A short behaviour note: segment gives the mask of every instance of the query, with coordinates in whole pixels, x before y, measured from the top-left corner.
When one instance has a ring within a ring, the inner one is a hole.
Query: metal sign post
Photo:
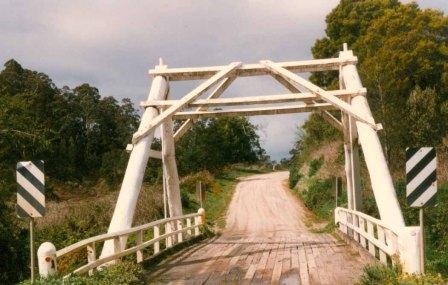
[[[435,206],[436,202],[437,184],[437,162],[436,151],[434,147],[423,147],[419,148],[406,148],[406,181],[407,179],[406,194],[407,202],[410,206],[419,208],[419,215],[421,232],[420,239],[421,272],[424,274],[424,247],[424,207],[431,206]]]
[[[40,160],[35,161],[26,161],[17,163],[16,172],[17,184],[17,202],[16,209],[17,215],[21,218],[25,218],[29,219],[30,243],[30,259],[31,281],[33,285],[35,281],[35,273],[34,275],[35,263],[34,236],[34,218],[41,217],[45,214],[45,195],[44,162]]]

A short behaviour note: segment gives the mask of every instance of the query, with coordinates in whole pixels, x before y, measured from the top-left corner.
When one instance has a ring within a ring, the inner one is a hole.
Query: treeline
[[[317,40],[312,49],[313,57],[318,58],[336,57],[343,43],[347,43],[358,58],[358,68],[363,84],[368,89],[368,100],[375,119],[383,124],[384,130],[379,132],[389,161],[393,168],[403,167],[404,163],[404,148],[411,146],[440,146],[448,134],[448,18],[440,11],[428,9],[421,10],[416,3],[402,4],[396,0],[367,0],[361,1],[344,0],[326,17],[326,37]],[[331,89],[337,89],[339,84],[337,72],[313,73],[312,80],[319,85]]]
[[[140,118],[130,99],[124,99],[119,102],[115,98],[102,96],[97,88],[86,83],[74,88],[65,87],[58,88],[46,74],[26,69],[14,60],[8,60],[0,74],[0,259],[9,261],[0,263],[0,283],[12,283],[23,279],[28,273],[28,232],[24,225],[15,215],[15,195],[16,191],[15,166],[18,161],[41,159],[45,161],[46,188],[47,199],[57,199],[62,189],[73,197],[99,183],[105,184],[110,191],[118,190],[124,174],[129,155],[124,149],[139,125]],[[245,118],[220,118],[200,121],[186,133],[176,146],[179,171],[182,176],[202,169],[217,173],[226,165],[234,163],[253,163],[268,159],[260,145],[255,126]],[[162,183],[162,170],[160,160],[150,159],[145,174],[145,182]],[[160,149],[160,139],[155,139],[152,148]],[[182,122],[176,122],[177,127]]]
[[[337,57],[343,43],[347,43],[358,58],[358,71],[362,81],[368,92],[367,98],[375,120],[383,124],[384,130],[378,132],[390,167],[396,182],[396,190],[408,225],[418,224],[417,211],[406,206],[404,177],[405,169],[405,148],[413,146],[437,146],[439,159],[439,206],[426,210],[427,229],[427,265],[429,270],[448,275],[448,233],[447,229],[448,217],[447,175],[443,170],[447,166],[448,152],[448,19],[441,11],[429,9],[420,9],[416,3],[403,4],[395,0],[342,0],[326,18],[326,37],[317,40],[312,48],[314,58]],[[299,137],[291,153],[290,168],[291,172],[290,185],[296,185],[297,181],[312,181],[316,182],[334,181],[322,175],[310,179],[310,173],[301,173],[300,169],[312,169],[310,162],[320,161],[319,168],[333,169],[333,173],[343,173],[344,152],[342,146],[342,134],[328,124],[317,114],[312,114],[302,128]],[[368,174],[361,156],[364,211],[372,215],[377,215],[375,202],[371,192]],[[311,81],[327,89],[339,89],[338,72],[312,73]],[[312,153],[319,153],[326,145],[338,141],[340,148],[336,156],[330,161],[324,156],[312,159]],[[316,195],[325,196],[327,201],[334,199],[331,183],[324,189],[320,188]]]

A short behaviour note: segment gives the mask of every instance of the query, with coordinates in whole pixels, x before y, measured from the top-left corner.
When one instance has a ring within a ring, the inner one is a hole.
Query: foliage
[[[393,268],[382,265],[369,265],[364,268],[364,272],[358,284],[363,285],[381,285],[385,284],[390,285],[407,285],[430,284],[439,284],[441,285],[446,284],[446,280],[444,280],[441,276],[432,274],[427,274],[423,276],[413,275],[405,275],[401,274],[401,270],[395,267]]]
[[[307,189],[300,191],[299,193],[302,199],[306,206],[310,209],[320,218],[328,218],[332,216],[332,210],[334,209],[335,203],[334,191],[333,190],[332,181],[328,179],[317,179],[313,178],[307,180]]]
[[[0,269],[0,283],[14,283],[28,276],[28,233],[25,223],[16,218],[14,209],[16,188],[15,181],[15,166],[18,161],[41,159],[45,160],[46,192],[47,199],[63,200],[67,197],[76,197],[108,194],[103,191],[94,194],[96,185],[106,185],[108,190],[116,190],[124,174],[128,158],[125,148],[139,124],[139,117],[130,99],[123,99],[120,103],[112,97],[101,96],[100,91],[86,83],[72,89],[66,86],[58,88],[46,74],[26,69],[14,60],[9,60],[0,74],[0,178],[0,259],[11,261]],[[260,145],[255,126],[244,118],[221,118],[201,121],[186,134],[177,147],[178,166],[182,175],[203,170],[218,171],[230,164],[240,162],[256,162],[267,158]],[[46,228],[40,233],[38,238],[52,240],[58,247],[97,233],[105,231],[111,214],[110,204],[98,203],[93,204],[97,212],[104,214],[98,218],[89,211],[82,213],[73,209],[73,216],[52,229]],[[162,181],[162,170],[160,160],[150,159],[145,173],[144,182],[159,185]],[[154,139],[151,148],[161,150],[160,139]],[[188,195],[183,195],[185,204],[189,202]],[[157,215],[150,211],[150,215]]]
[[[297,166],[293,164],[292,163],[289,167],[289,175],[288,182],[289,186],[291,189],[295,187],[299,180],[301,176],[300,174]]]
[[[318,159],[314,159],[310,161],[309,166],[308,176],[311,177],[317,173],[317,172],[322,166],[324,162],[323,156]]]
[[[392,173],[396,176],[403,177],[405,161],[405,148],[411,146],[437,146],[439,153],[446,153],[446,147],[441,146],[448,137],[448,19],[443,12],[429,9],[420,9],[416,3],[403,4],[396,0],[342,0],[339,4],[326,18],[327,25],[325,37],[317,40],[312,49],[315,58],[335,57],[342,48],[342,43],[347,43],[358,58],[358,70],[364,86],[368,89],[368,100],[375,120],[383,124],[384,130],[379,133]],[[446,187],[439,189],[439,203],[437,207],[425,209],[427,247],[426,251],[428,271],[448,275],[448,270],[447,207],[448,199]],[[304,125],[304,129],[295,146],[291,163],[296,165],[296,170],[305,163],[309,163],[310,154],[317,150],[322,142],[336,140],[337,136],[325,131],[329,125],[315,114]],[[406,221],[408,225],[418,225],[418,211],[407,206],[405,199],[405,184],[398,181],[396,188]],[[337,88],[339,84],[337,72],[315,72],[310,78],[313,82],[327,89]],[[373,216],[377,216],[377,209],[371,192],[364,191],[364,211]],[[318,209],[325,206],[326,191],[321,193],[322,197],[315,197],[303,191],[304,198],[320,204],[309,203],[309,207]],[[394,279],[391,284],[409,284],[402,280],[398,281]],[[441,186],[448,181],[439,181]],[[340,168],[344,168],[341,160]],[[301,175],[293,173],[294,177]],[[320,185],[324,190],[326,185]],[[303,184],[309,183],[308,179]]]
[[[123,261],[108,267],[100,271],[96,271],[92,276],[82,275],[71,276],[66,279],[61,279],[63,278],[58,276],[45,279],[41,278],[37,280],[34,284],[40,285],[61,284],[75,284],[80,285],[103,284],[146,284],[143,280],[143,270],[141,266],[137,264],[133,261]],[[27,280],[21,284],[31,284],[30,280]]]
[[[265,155],[265,151],[260,147],[259,137],[256,131],[256,127],[243,117],[230,118],[224,117],[198,121],[184,136],[179,142],[176,147],[176,154],[179,164],[179,171],[182,175],[204,170],[215,171],[221,170],[224,166],[236,163],[254,163],[260,161]]]

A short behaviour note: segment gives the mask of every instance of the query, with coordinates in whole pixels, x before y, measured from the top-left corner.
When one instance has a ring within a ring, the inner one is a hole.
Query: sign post
[[[33,285],[35,281],[35,276],[34,272],[35,266],[34,235],[34,218],[41,217],[45,214],[45,195],[44,162],[40,160],[35,161],[26,161],[17,163],[16,172],[17,184],[17,202],[16,209],[17,215],[21,218],[25,218],[29,219],[30,233],[30,259],[31,281]]]
[[[419,148],[406,148],[406,178],[407,182],[406,191],[406,199],[410,207],[415,207],[419,208],[419,215],[421,231],[420,241],[421,271],[424,275],[424,207],[431,206],[435,206],[436,202],[437,184],[437,162],[436,151],[434,147],[423,147]]]

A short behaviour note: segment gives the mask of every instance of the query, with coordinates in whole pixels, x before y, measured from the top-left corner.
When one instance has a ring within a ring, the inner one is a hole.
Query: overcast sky
[[[260,1],[197,1],[158,1],[0,1],[0,63],[13,58],[27,68],[47,73],[59,87],[66,85],[74,87],[86,82],[99,88],[102,96],[129,97],[136,103],[146,99],[150,82],[147,71],[155,65],[160,57],[171,67],[222,65],[235,61],[254,63],[264,59],[280,61],[311,59],[310,49],[316,39],[324,35],[325,17],[337,4],[338,0]],[[297,128],[307,118],[306,114],[253,117],[252,122],[259,125],[263,146],[274,159],[286,157],[294,142]],[[264,95],[288,92],[268,77],[238,79],[222,97]],[[199,82],[172,84],[173,98],[178,98],[196,86]],[[417,1],[424,7],[447,9],[447,0]]]

